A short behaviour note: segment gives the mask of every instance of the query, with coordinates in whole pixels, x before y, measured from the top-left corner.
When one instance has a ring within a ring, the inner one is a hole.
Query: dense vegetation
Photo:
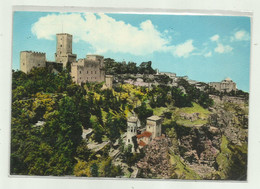
[[[135,62],[129,62],[126,64],[125,62],[121,63],[122,62],[117,62],[113,59],[109,58],[107,58],[104,60],[105,66],[106,74],[116,75],[117,74],[155,74],[156,72],[152,67],[152,62],[150,61],[146,62],[142,62],[138,67]]]
[[[108,170],[114,166],[107,160],[108,156],[106,152],[100,159],[91,156],[91,152],[89,152],[89,159],[86,157],[87,151],[83,152],[82,148],[88,149],[86,144],[82,143],[82,128],[93,128],[94,131],[93,140],[100,141],[105,133],[113,142],[119,136],[121,132],[125,131],[126,121],[121,105],[109,90],[105,90],[101,92],[103,97],[96,100],[96,93],[91,92],[93,86],[93,90],[100,91],[101,85],[90,85],[80,86],[73,84],[69,75],[66,71],[60,73],[56,75],[44,68],[40,68],[34,70],[27,75],[19,71],[13,71],[12,117],[11,142],[11,174],[53,175],[71,175],[78,159],[80,163],[83,156],[88,161],[95,160],[102,164],[103,160],[107,162]],[[102,118],[102,110],[109,110],[105,119]],[[109,176],[114,176],[121,171],[117,169]],[[108,173],[104,173],[108,177]]]
[[[107,177],[126,176],[121,167],[113,163],[113,159],[109,154],[117,144],[122,157],[122,161],[130,167],[135,165],[145,155],[142,150],[141,153],[131,153],[131,146],[125,146],[121,136],[126,132],[127,116],[135,113],[141,122],[141,126],[145,126],[147,117],[156,115],[164,117],[162,132],[172,139],[172,150],[170,154],[170,162],[177,168],[171,178],[199,179],[200,177],[185,164],[180,156],[184,155],[185,151],[179,146],[178,141],[183,136],[190,135],[192,126],[207,124],[210,112],[208,108],[213,106],[213,101],[208,94],[222,95],[208,87],[203,92],[185,80],[179,79],[177,87],[164,85],[170,81],[168,76],[156,78],[159,85],[148,88],[119,83],[111,89],[103,89],[103,83],[88,83],[77,85],[73,83],[67,70],[56,74],[45,68],[33,69],[28,75],[18,71],[13,71],[12,92],[12,116],[11,139],[11,174],[36,175],[71,175],[93,177]],[[238,170],[241,172],[245,170],[247,149],[246,142],[240,147],[231,143],[223,135],[221,146],[222,153],[220,153],[217,159],[221,179],[238,177],[240,175],[233,172]],[[138,66],[134,63],[118,63],[111,59],[106,59],[106,74],[123,74],[127,73],[136,74],[151,74],[155,73],[151,66],[151,62],[145,62]],[[225,106],[226,111],[234,111],[237,115],[238,127],[243,129],[247,122],[239,116],[247,113],[236,107]],[[104,144],[109,143],[100,152],[89,148],[88,144]],[[179,115],[192,115],[195,111],[200,117],[196,120],[187,120]],[[94,131],[86,139],[82,140],[82,130],[90,130]],[[224,153],[229,153],[232,161],[229,160],[222,162],[226,159],[222,157]],[[238,92],[237,96],[246,96],[245,92]]]

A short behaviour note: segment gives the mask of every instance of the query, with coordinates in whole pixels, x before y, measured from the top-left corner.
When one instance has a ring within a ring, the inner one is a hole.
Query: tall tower
[[[162,119],[158,116],[153,115],[153,116],[147,118],[146,131],[148,131],[152,133],[152,138],[159,137],[161,136],[161,127]]]
[[[131,116],[133,117],[129,117],[127,121],[127,130],[126,143],[124,144],[128,145],[131,144],[132,146],[132,153],[134,150],[134,144],[132,138],[133,137],[137,135],[137,133],[138,119],[139,118],[135,117]]]
[[[61,63],[63,63],[63,67],[65,67],[65,69],[68,65],[69,64],[76,61],[76,54],[72,54],[72,35],[65,33],[58,33],[60,34],[56,34],[56,45],[57,43],[55,57],[56,62]]]
[[[56,35],[57,39],[56,53],[59,54],[72,54],[72,35],[64,33],[61,33]]]

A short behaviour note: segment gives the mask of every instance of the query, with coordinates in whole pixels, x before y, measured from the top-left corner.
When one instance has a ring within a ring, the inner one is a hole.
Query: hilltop
[[[12,109],[11,174],[48,175],[71,175],[93,177],[130,177],[153,178],[204,179],[233,179],[246,180],[247,153],[248,101],[248,93],[241,91],[221,92],[216,90],[205,83],[199,83],[203,90],[195,84],[191,84],[183,78],[179,78],[174,85],[169,85],[171,78],[165,74],[153,78],[148,76],[156,73],[149,62],[143,63],[138,67],[134,64],[129,64],[120,63],[131,70],[123,72],[123,66],[118,68],[119,64],[110,59],[110,64],[105,64],[106,74],[112,74],[116,76],[112,89],[102,87],[103,83],[98,82],[77,84],[73,83],[69,73],[65,70],[55,74],[46,68],[40,68],[34,69],[28,74],[18,71],[13,72],[12,95]],[[146,123],[146,119],[154,114],[163,119],[161,127],[162,137],[145,146],[138,153],[132,151],[132,146],[125,146],[125,140],[127,128],[127,117],[137,115],[143,128]],[[123,81],[133,78],[137,74],[141,74],[144,80],[152,84],[147,87],[130,84]]]

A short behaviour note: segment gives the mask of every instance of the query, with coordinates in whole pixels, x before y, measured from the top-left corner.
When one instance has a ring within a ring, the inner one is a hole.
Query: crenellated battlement
[[[26,72],[24,73],[29,73],[33,68],[38,67],[36,68],[42,67],[46,67],[46,53],[33,51],[21,51],[20,56],[20,65],[21,71]]]
[[[73,36],[71,34],[65,33],[58,33],[55,35],[64,35]]]
[[[29,53],[34,54],[45,55],[47,53],[35,51],[21,51],[21,53]]]

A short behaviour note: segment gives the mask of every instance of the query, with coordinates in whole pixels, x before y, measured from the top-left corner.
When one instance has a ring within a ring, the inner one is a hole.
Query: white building
[[[137,135],[138,122],[139,122],[137,117],[132,116],[128,118],[127,123],[127,128],[126,143],[127,147],[130,143],[132,146],[132,153],[134,150],[134,144],[132,138],[133,137]]]
[[[152,138],[159,137],[161,136],[161,127],[162,119],[158,116],[154,115],[152,116],[147,118],[146,131],[151,132],[152,134]]]

